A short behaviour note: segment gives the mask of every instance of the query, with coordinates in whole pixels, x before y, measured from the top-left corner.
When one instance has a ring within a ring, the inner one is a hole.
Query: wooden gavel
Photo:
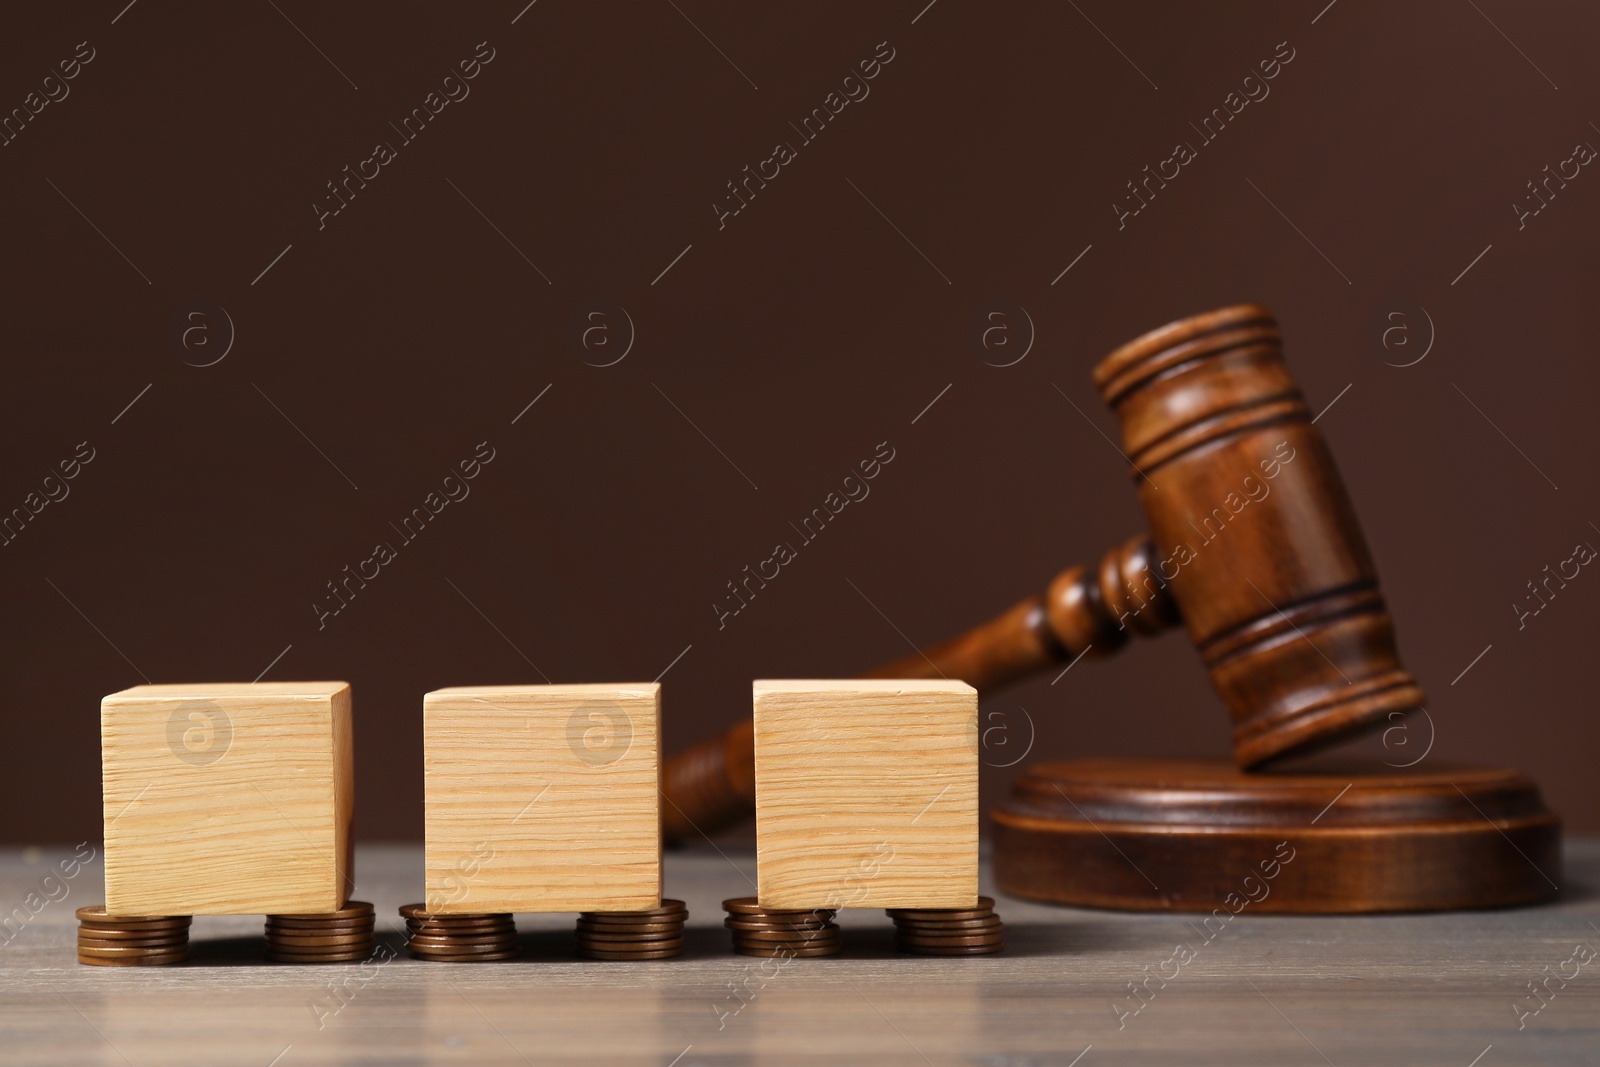
[[[1423,705],[1425,694],[1399,661],[1391,619],[1378,588],[1376,571],[1337,469],[1282,358],[1280,329],[1266,308],[1243,304],[1181,320],[1145,334],[1112,353],[1094,370],[1095,383],[1121,422],[1125,449],[1151,531],[1107,552],[1094,572],[1077,565],[1059,574],[1047,589],[959,637],[866,674],[878,678],[948,677],[965,681],[983,693],[1078,656],[1108,656],[1135,634],[1154,635],[1183,622],[1232,718],[1235,759],[1244,768],[1335,741]],[[666,762],[664,834],[669,841],[718,829],[754,810],[753,722],[748,717],[722,735],[697,745]]]

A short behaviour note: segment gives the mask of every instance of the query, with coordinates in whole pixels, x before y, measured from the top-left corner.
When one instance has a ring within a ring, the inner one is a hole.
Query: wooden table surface
[[[1013,1067],[1121,1064],[1421,1065],[1600,1064],[1600,841],[1569,841],[1560,903],[1512,911],[1322,918],[1252,915],[1246,907],[1209,943],[1196,916],[1126,914],[1045,907],[999,897],[1009,948],[996,958],[932,959],[897,956],[882,912],[842,914],[847,955],[782,963],[732,956],[719,905],[722,898],[752,893],[753,855],[707,851],[668,855],[666,888],[691,908],[685,956],[646,964],[583,962],[572,957],[571,916],[520,917],[526,955],[512,964],[456,965],[411,961],[401,951],[384,963],[317,967],[263,964],[259,917],[197,917],[189,963],[154,969],[91,968],[75,963],[73,909],[103,900],[98,859],[68,882],[43,882],[68,849],[0,854],[0,903],[12,916],[0,958],[0,1062],[36,1064],[229,1064],[288,1067],[304,1064],[545,1064],[584,1061],[650,1065],[840,1063]],[[382,942],[400,949],[396,908],[421,897],[421,847],[372,847],[358,852],[359,896],[378,905]],[[1127,983],[1162,972],[1169,976],[1140,1009]],[[1180,942],[1195,952],[1189,963],[1168,963]],[[1527,984],[1546,980],[1539,1013],[1535,1006]]]

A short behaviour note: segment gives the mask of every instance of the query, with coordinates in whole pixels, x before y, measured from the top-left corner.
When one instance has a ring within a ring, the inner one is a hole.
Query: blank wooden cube
[[[658,906],[661,894],[659,684],[458,687],[429,692],[424,701],[426,838],[425,879],[427,908],[440,913],[617,911],[645,910]]]
[[[753,683],[759,901],[770,908],[964,908],[976,903],[978,871],[978,743],[976,690],[962,682],[943,680],[778,680]]]
[[[137,686],[103,698],[101,711],[107,912],[122,915],[274,914],[330,912],[344,906],[353,873],[350,830],[353,804],[351,689],[345,682],[267,682]]]

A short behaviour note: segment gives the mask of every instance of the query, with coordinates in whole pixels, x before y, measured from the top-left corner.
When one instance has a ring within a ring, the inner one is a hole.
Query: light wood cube
[[[753,683],[759,901],[770,908],[964,908],[976,904],[978,871],[978,734],[976,690],[957,680],[760,680]]]
[[[344,906],[353,876],[350,829],[353,805],[351,690],[345,682],[265,682],[137,686],[105,697],[101,705],[106,909],[113,915],[278,914],[329,912]]]
[[[429,692],[424,699],[425,869],[426,906],[437,913],[633,911],[657,907],[661,898],[659,684],[458,687]]]

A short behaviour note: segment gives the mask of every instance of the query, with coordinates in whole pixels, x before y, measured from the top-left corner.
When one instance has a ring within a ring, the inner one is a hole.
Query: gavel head
[[[1136,614],[1158,587],[1175,601],[1216,689],[1233,714],[1236,761],[1246,767],[1335,740],[1422,706],[1425,694],[1399,661],[1390,615],[1378,588],[1376,571],[1336,467],[1282,358],[1280,330],[1269,311],[1245,304],[1195,316],[1150,332],[1113,352],[1094,370],[1095,383],[1121,423],[1125,448],[1149,523],[1154,553],[1120,569],[1147,585],[1116,596]]]

